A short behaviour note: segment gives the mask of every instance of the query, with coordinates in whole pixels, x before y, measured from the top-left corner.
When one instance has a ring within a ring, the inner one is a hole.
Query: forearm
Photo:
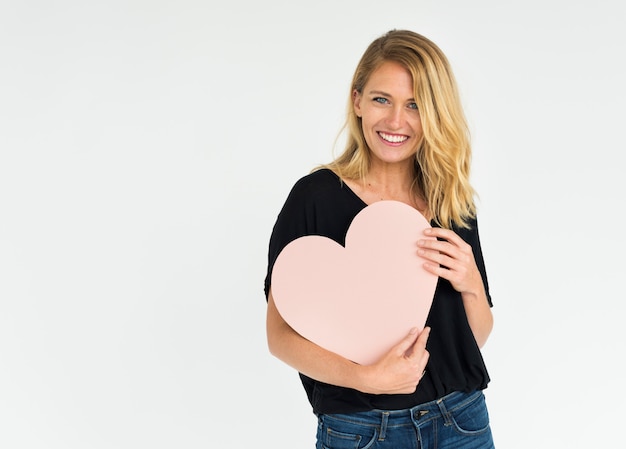
[[[463,302],[470,327],[474,335],[476,341],[479,347],[483,347],[489,336],[493,327],[493,317],[491,309],[488,302],[484,288],[480,288],[473,292],[466,292],[462,293]]]
[[[270,291],[268,305],[266,327],[268,345],[270,353],[299,372],[318,381],[339,386],[357,389],[362,391],[366,389],[363,381],[364,367],[348,360],[309,341],[299,334],[284,321],[277,310]]]

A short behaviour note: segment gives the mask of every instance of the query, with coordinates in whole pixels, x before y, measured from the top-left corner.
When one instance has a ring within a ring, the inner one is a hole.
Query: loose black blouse
[[[318,414],[339,413],[348,413],[375,409],[390,410],[404,409],[439,398],[454,391],[468,392],[485,389],[490,379],[482,356],[469,325],[460,293],[454,290],[449,281],[439,278],[431,307],[426,323],[431,329],[427,345],[430,356],[426,371],[415,392],[411,394],[377,395],[363,393],[353,389],[335,386],[314,380],[300,373],[300,377],[314,413]],[[282,249],[293,240],[306,235],[320,235],[345,245],[345,236],[354,217],[367,206],[333,171],[322,169],[307,175],[298,180],[291,190],[278,216],[270,238],[268,257],[268,268],[265,283],[266,300],[269,293],[273,265]],[[472,246],[476,262],[484,283],[489,304],[492,306],[476,220],[473,219],[470,228],[452,228],[462,239]]]

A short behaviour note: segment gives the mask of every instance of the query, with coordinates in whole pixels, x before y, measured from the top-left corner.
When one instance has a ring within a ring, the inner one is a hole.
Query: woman
[[[334,161],[301,178],[293,187],[277,219],[270,241],[268,273],[266,279],[268,346],[272,354],[298,371],[314,413],[318,416],[317,448],[493,448],[488,415],[482,390],[487,387],[489,377],[480,352],[492,329],[491,301],[479,239],[473,189],[469,182],[471,152],[468,131],[453,75],[446,57],[434,43],[419,34],[404,30],[392,30],[371,43],[358,64],[352,81],[347,116],[348,141],[344,153]],[[351,221],[364,207],[380,200],[400,200],[421,212],[434,226],[424,232],[433,239],[416,238],[417,252],[424,260],[424,268],[440,277],[424,331],[418,334],[412,331],[376,363],[366,366],[358,365],[303,338],[282,319],[273,301],[270,282],[273,264],[281,250],[292,240],[310,234],[326,236],[342,244]]]

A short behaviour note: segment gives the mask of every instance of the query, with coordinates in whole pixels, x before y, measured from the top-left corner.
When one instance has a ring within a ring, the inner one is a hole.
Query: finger
[[[418,246],[422,248],[427,248],[446,253],[453,257],[468,260],[473,257],[473,251],[472,247],[454,232],[446,229],[432,228],[432,234],[426,234],[427,229],[424,231],[426,235],[437,237],[436,239],[422,239],[418,241]]]
[[[424,234],[431,237],[441,238],[453,242],[457,244],[464,242],[454,231],[447,229],[435,227],[433,228],[428,228],[424,230]]]
[[[421,357],[424,352],[426,352],[426,345],[429,335],[430,331],[430,327],[425,327],[419,335],[411,347],[411,352],[407,355],[411,358],[416,358]]]
[[[395,346],[395,352],[399,355],[404,355],[409,349],[413,347],[418,338],[418,329],[419,328],[415,327],[410,330],[408,335]]]
[[[429,358],[430,355],[428,351],[426,350],[425,350],[419,362],[421,367],[423,367],[422,376],[425,374],[426,368]]]
[[[452,258],[465,258],[463,254],[463,250],[457,246],[446,241],[442,241],[429,239],[424,239],[417,242],[418,249],[417,254],[423,257],[433,259],[437,257],[446,255]]]
[[[452,269],[459,265],[458,259],[456,259],[452,256],[443,252],[420,249],[418,251],[418,255],[425,259],[429,261]]]
[[[425,270],[439,277],[448,281],[452,284],[453,288],[457,289],[459,285],[463,278],[462,274],[458,271],[442,265],[431,263],[424,263]]]

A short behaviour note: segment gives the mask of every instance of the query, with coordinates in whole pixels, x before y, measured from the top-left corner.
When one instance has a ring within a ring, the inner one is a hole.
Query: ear
[[[360,118],[362,115],[361,108],[360,106],[362,97],[360,93],[355,89],[353,92],[353,107],[356,115]]]

